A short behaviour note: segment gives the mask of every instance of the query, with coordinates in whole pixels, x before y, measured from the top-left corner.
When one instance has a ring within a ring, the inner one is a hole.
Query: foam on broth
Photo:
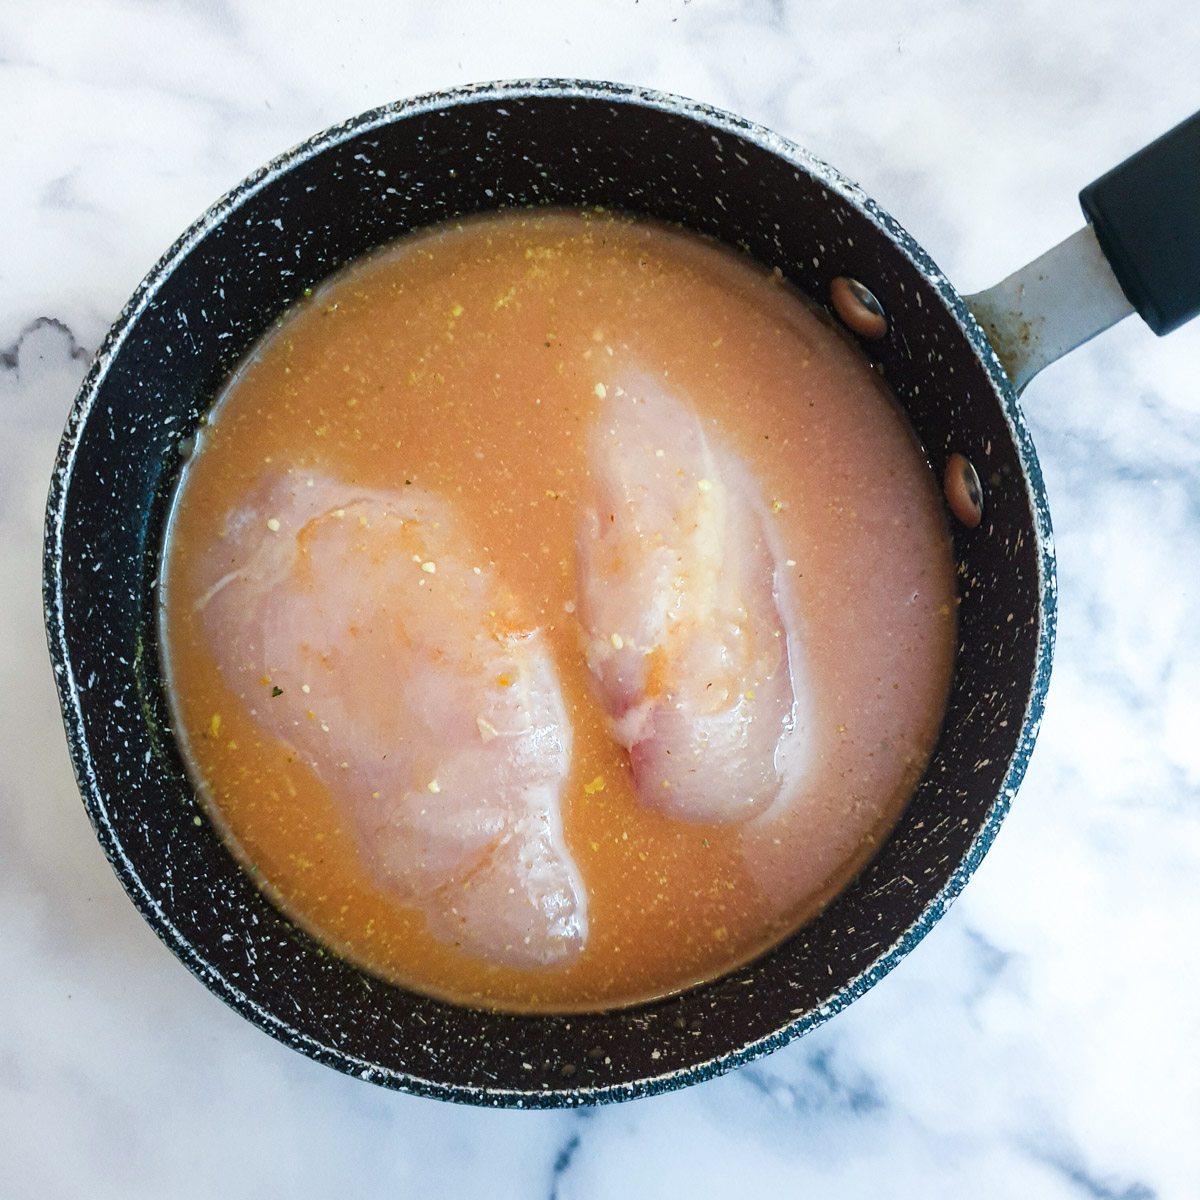
[[[569,1011],[635,1003],[714,977],[760,953],[816,913],[868,860],[911,794],[935,740],[952,674],[956,605],[950,541],[936,484],[899,409],[859,352],[784,283],[747,259],[690,233],[607,213],[548,209],[474,218],[413,235],[346,269],[296,306],[256,349],[220,396],[183,471],[167,536],[161,613],[162,651],[177,732],[199,792],[231,847],[277,904],[324,943],[390,981],[457,1002],[527,1011]],[[535,626],[554,663],[574,737],[562,800],[563,833],[587,893],[587,939],[581,952],[557,966],[498,965],[433,936],[419,907],[399,902],[365,865],[362,843],[335,788],[255,715],[269,697],[223,676],[201,608],[213,584],[211,559],[243,498],[290,472],[340,480],[354,488],[396,493],[412,487],[449,500],[470,539]],[[583,652],[577,611],[577,506],[589,488],[588,438],[620,377],[652,378],[698,416],[707,437],[741,462],[762,491],[803,651],[810,761],[797,793],[751,822],[693,824],[639,802],[626,751],[613,739]]]

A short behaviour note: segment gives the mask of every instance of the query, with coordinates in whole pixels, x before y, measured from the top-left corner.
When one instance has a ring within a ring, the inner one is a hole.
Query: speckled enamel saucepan
[[[1049,674],[1055,619],[1054,555],[1041,473],[1015,394],[1036,368],[1130,309],[1126,297],[1162,332],[1200,308],[1200,122],[1195,118],[1083,194],[1092,226],[1013,281],[965,302],[903,229],[837,173],[763,127],[677,98],[604,84],[540,81],[463,89],[373,111],[322,134],[259,171],[209,210],[152,269],[113,327],[82,386],[64,436],[50,493],[45,550],[45,595],[50,646],[76,774],[99,840],[135,904],[172,951],[214,992],[269,1033],[318,1060],[377,1083],[447,1099],[506,1106],[571,1105],[636,1097],[703,1079],[760,1055],[813,1028],[875,984],[934,924],[980,862],[1012,800],[1033,746]],[[672,220],[746,250],[855,327],[907,411],[937,474],[949,473],[960,584],[960,649],[943,732],[917,793],[874,861],[822,915],[756,963],[666,1001],[606,1014],[524,1017],[467,1010],[402,991],[331,955],[287,921],[243,874],[196,802],[170,729],[157,656],[156,592],[163,528],[185,441],[240,358],[289,303],[344,263],[417,227],[503,205],[597,204]],[[1119,288],[1096,245],[1113,261]]]

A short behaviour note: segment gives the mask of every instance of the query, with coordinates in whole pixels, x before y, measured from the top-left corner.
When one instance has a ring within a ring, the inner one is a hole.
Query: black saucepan
[[[153,268],[113,327],[82,385],[63,438],[49,499],[44,572],[49,639],[75,772],[100,842],[133,901],[169,948],[216,994],[275,1037],[317,1059],[373,1082],[433,1096],[494,1106],[571,1105],[636,1097],[710,1077],[809,1031],[868,989],[922,938],[962,888],[990,844],[1024,773],[1041,717],[1055,630],[1055,579],[1049,515],[1038,463],[1009,378],[966,304],[909,236],[851,183],[770,131],[689,101],[614,85],[542,81],[468,88],[376,110],[326,132],[260,170],[210,209]],[[929,766],[898,826],[862,875],[817,918],[766,956],[717,981],[654,1004],[602,1014],[527,1017],[468,1010],[397,989],[324,951],[258,892],[211,827],[190,786],[168,720],[157,647],[156,590],[164,525],[185,441],[251,343],[306,289],[352,259],[415,228],[484,209],[549,203],[601,205],[670,220],[744,249],[824,305],[838,276],[865,284],[886,316],[886,335],[862,342],[905,408],[939,478],[953,454],[966,456],[983,482],[984,519],[974,528],[954,522],[960,589],[960,647],[944,728]]]

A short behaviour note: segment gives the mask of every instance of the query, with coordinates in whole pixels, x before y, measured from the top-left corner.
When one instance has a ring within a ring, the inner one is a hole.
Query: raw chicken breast
[[[263,728],[292,744],[352,815],[364,860],[385,886],[421,907],[433,935],[497,964],[532,967],[558,963],[579,953],[586,938],[585,894],[563,837],[559,803],[571,755],[571,733],[555,670],[539,631],[521,619],[512,598],[457,528],[456,514],[447,502],[412,485],[394,493],[359,489],[339,481],[293,473],[269,481],[228,519],[225,534],[210,553],[213,585],[200,603],[213,652],[227,681],[244,696]]]
[[[733,454],[709,440],[697,416],[655,379],[640,375],[610,393],[591,438],[591,494],[582,509],[578,539],[578,592],[588,663],[617,741],[628,749],[640,797],[646,804],[683,820],[710,823],[737,821],[761,814],[792,791],[802,766],[806,726],[798,685],[799,648],[791,625],[765,507],[755,480]]]

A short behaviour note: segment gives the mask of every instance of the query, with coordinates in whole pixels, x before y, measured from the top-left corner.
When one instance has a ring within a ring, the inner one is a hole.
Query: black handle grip
[[[1195,114],[1082,190],[1079,201],[1124,293],[1151,329],[1160,337],[1200,313],[1200,113]]]

